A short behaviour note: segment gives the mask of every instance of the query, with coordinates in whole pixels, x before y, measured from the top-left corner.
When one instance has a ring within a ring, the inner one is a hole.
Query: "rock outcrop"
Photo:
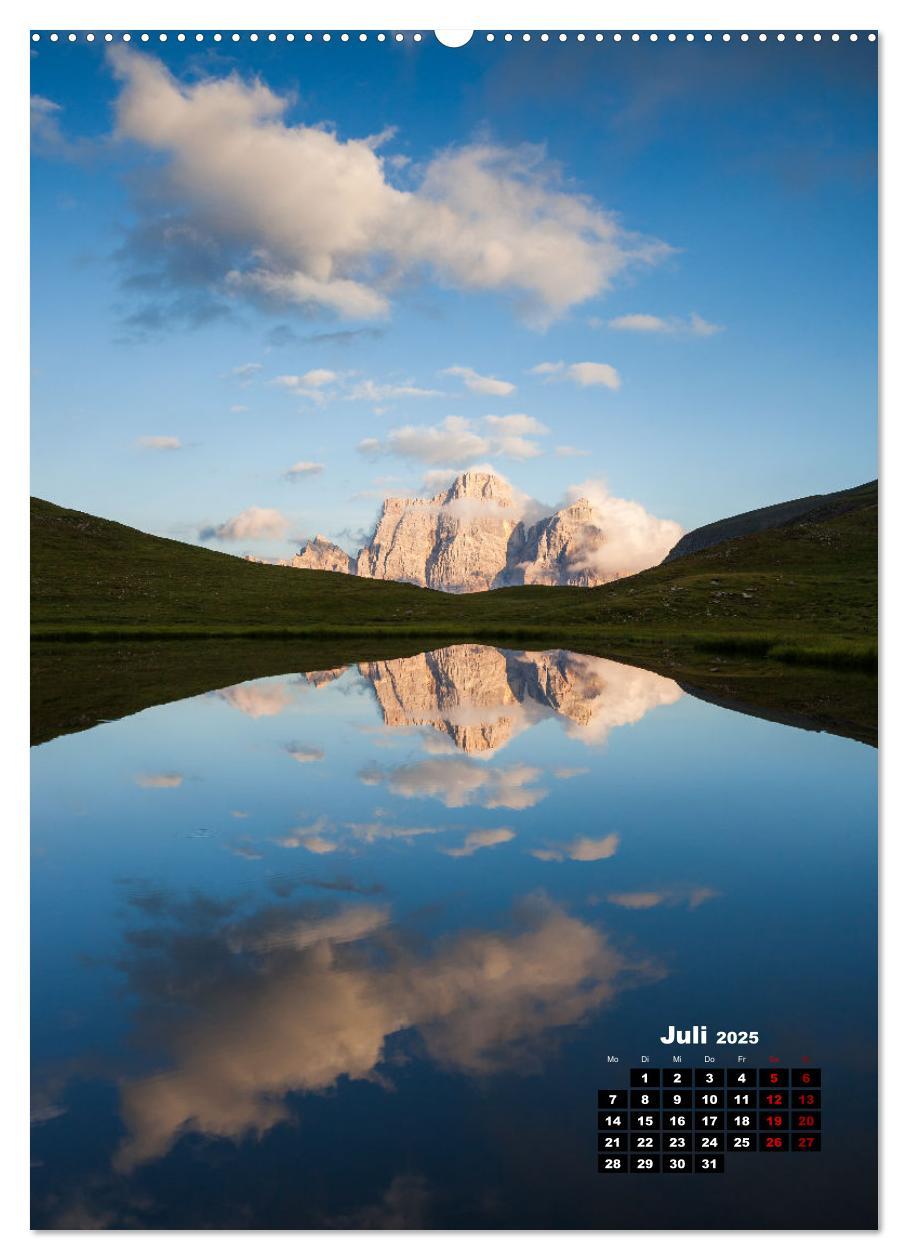
[[[509,543],[521,520],[510,484],[491,473],[469,472],[458,475],[450,488],[430,499],[386,499],[371,542],[360,551],[356,563],[357,575],[409,582],[454,593],[478,592],[503,583],[500,579],[509,566]]]
[[[450,739],[462,752],[472,755],[490,754],[510,741],[516,734],[548,717],[556,716],[571,726],[574,737],[592,743],[602,741],[613,728],[638,722],[651,708],[676,702],[683,694],[676,682],[631,666],[568,651],[522,652],[474,644],[462,644],[399,659],[359,664],[360,674],[372,684],[386,727],[429,727]]]
[[[596,522],[596,511],[587,499],[583,498],[526,529],[519,562],[512,581],[501,584],[595,586],[623,575],[618,573],[602,577],[588,561],[605,544],[606,535]]]
[[[371,539],[354,558],[319,534],[306,542],[291,560],[277,562],[295,567],[353,573],[359,576],[405,582],[453,593],[471,593],[514,584],[594,586],[622,575],[603,575],[587,562],[607,540],[591,503],[585,498],[528,525],[522,518],[522,507],[508,482],[489,472],[460,473],[448,489],[431,498],[386,498]]]
[[[320,534],[316,534],[314,538],[304,542],[299,552],[286,562],[290,567],[320,570],[350,574],[354,572],[354,564],[351,558],[343,549]]]

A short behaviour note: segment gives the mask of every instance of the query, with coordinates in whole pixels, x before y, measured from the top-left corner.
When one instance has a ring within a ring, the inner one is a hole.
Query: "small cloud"
[[[537,860],[561,862],[567,860],[578,862],[591,862],[611,858],[617,851],[620,841],[616,832],[600,838],[579,837],[570,843],[560,847],[530,851]]]
[[[305,461],[299,461],[290,467],[284,474],[285,479],[291,481],[297,481],[303,478],[317,475],[324,471],[324,463]]]
[[[707,887],[698,887],[684,890],[673,889],[630,891],[622,893],[614,893],[607,896],[606,900],[610,903],[627,909],[638,910],[652,909],[661,906],[674,906],[685,905],[690,909],[695,909],[706,902],[720,895],[717,890]]]
[[[585,457],[591,454],[590,450],[577,447],[570,445],[555,446],[555,455],[560,458],[579,457]]]
[[[512,383],[495,377],[478,374],[473,368],[455,365],[443,370],[442,374],[461,378],[467,389],[475,393],[499,396],[507,396],[514,392],[517,387]]]
[[[229,375],[240,383],[244,387],[251,383],[253,377],[261,370],[262,366],[259,362],[248,362],[240,365],[230,370]]]
[[[177,789],[183,782],[183,776],[177,773],[149,774],[142,773],[135,776],[135,780],[138,786],[144,789],[160,790],[165,789]]]
[[[516,832],[508,828],[501,828],[479,829],[470,832],[466,837],[462,846],[458,848],[441,850],[448,856],[455,858],[462,858],[471,856],[481,849],[492,847],[508,842],[516,837]]]
[[[694,312],[686,319],[674,316],[670,317],[663,317],[647,314],[630,314],[617,317],[609,321],[609,328],[614,330],[650,334],[656,333],[661,334],[700,337],[709,337],[724,330],[721,325],[710,323]]]
[[[227,850],[234,855],[248,861],[254,861],[261,860],[263,855],[260,851],[253,846],[249,844],[240,843],[232,846],[227,846]]]
[[[371,437],[360,442],[357,448],[360,453],[371,458],[381,455],[392,455],[432,466],[471,467],[484,458],[498,456],[520,460],[538,457],[543,453],[538,444],[527,438],[526,434],[543,434],[549,431],[533,417],[522,414],[504,415],[487,415],[482,420],[487,432],[478,431],[476,422],[461,416],[451,415],[436,425],[408,425],[390,430],[384,441]]]
[[[146,436],[142,436],[137,439],[137,445],[143,449],[157,451],[168,451],[177,450],[182,448],[182,442],[177,436],[153,435]]]
[[[296,396],[302,397],[321,405],[328,401],[333,395],[326,393],[326,387],[339,383],[341,379],[339,374],[329,369],[311,369],[302,374],[290,374],[280,375],[269,381],[269,385],[284,389]]]
[[[243,413],[249,410],[248,406],[243,404],[235,404],[230,406],[229,411],[235,414]]]
[[[392,399],[405,398],[437,397],[441,395],[441,391],[419,387],[411,382],[396,383],[378,383],[371,379],[365,379],[354,384],[345,396],[348,401],[365,401],[379,403]]]
[[[532,374],[546,377],[550,380],[563,380],[570,381],[582,387],[600,386],[615,390],[620,387],[621,381],[617,370],[610,364],[585,361],[572,364],[561,362],[543,362],[531,369]]]
[[[217,526],[204,527],[198,531],[201,540],[216,538],[225,541],[236,541],[246,539],[276,538],[285,536],[291,524],[285,516],[275,509],[251,507]]]
[[[309,746],[294,743],[286,745],[286,750],[293,759],[301,763],[309,763],[319,761],[324,759],[324,750],[314,746]]]

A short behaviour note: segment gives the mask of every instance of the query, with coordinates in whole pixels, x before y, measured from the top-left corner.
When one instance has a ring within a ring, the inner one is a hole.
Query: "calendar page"
[[[32,1226],[36,1231],[875,1230],[877,1221],[876,799],[877,683],[877,34],[866,29],[108,29],[29,31],[31,107],[32,589]]]

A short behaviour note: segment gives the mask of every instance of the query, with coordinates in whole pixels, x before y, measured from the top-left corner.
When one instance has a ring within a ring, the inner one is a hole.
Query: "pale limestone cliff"
[[[353,562],[348,554],[341,548],[320,534],[316,534],[314,538],[304,542],[299,552],[287,562],[291,567],[329,571],[349,574],[354,572]]]
[[[461,473],[448,489],[431,498],[386,498],[371,539],[354,558],[320,535],[306,542],[291,560],[277,562],[295,567],[328,570],[409,583],[453,593],[470,593],[511,585],[554,585],[595,586],[623,574],[603,574],[590,561],[605,545],[607,535],[597,523],[596,508],[585,498],[528,525],[522,518],[522,510],[509,483],[490,472]]]
[[[492,474],[475,472],[460,474],[449,489],[430,499],[386,499],[371,542],[360,551],[355,567],[358,575],[404,581],[452,592],[467,593],[489,589],[508,565],[508,544],[520,517],[510,485]]]
[[[675,682],[634,667],[566,651],[520,652],[473,644],[462,644],[400,659],[359,664],[360,673],[372,684],[387,727],[428,726],[450,738],[461,751],[473,755],[489,754],[508,743],[516,734],[546,717],[556,716],[568,722],[575,738],[592,743],[602,741],[612,728],[637,722],[653,707],[674,703],[683,693]]]
[[[500,584],[595,586],[620,575],[616,573],[605,579],[589,565],[589,558],[606,543],[606,535],[596,522],[596,510],[587,499],[583,498],[528,528],[515,566],[509,580]]]

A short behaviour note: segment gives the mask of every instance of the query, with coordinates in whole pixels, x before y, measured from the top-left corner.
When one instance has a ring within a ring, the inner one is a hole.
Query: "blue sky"
[[[554,506],[590,480],[687,528],[765,503],[856,484],[876,475],[876,44],[528,43],[474,41],[458,51],[424,40],[382,44],[368,43],[155,43],[112,52],[101,44],[33,44],[32,323],[33,493],[151,531],[240,552],[287,556],[294,540],[321,530],[348,546],[372,523],[384,493],[433,491],[450,470],[488,463],[534,499]]]

